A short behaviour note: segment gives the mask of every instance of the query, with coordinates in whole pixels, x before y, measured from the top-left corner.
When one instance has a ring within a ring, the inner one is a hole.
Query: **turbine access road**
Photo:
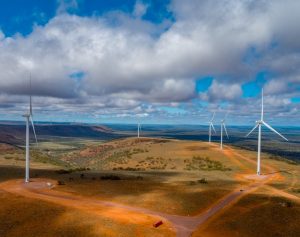
[[[213,216],[237,202],[242,197],[271,181],[272,180],[279,178],[280,174],[273,169],[270,165],[263,168],[267,169],[269,174],[258,177],[255,175],[246,175],[240,174],[239,177],[247,180],[251,179],[251,184],[236,189],[213,204],[203,212],[191,217],[185,216],[174,215],[158,212],[143,208],[129,206],[112,202],[102,201],[97,199],[85,197],[51,189],[47,183],[55,183],[55,180],[41,179],[33,179],[32,182],[25,184],[23,180],[12,180],[4,182],[0,184],[0,189],[10,193],[12,193],[31,198],[43,200],[68,207],[79,209],[91,213],[122,221],[130,222],[138,224],[146,223],[149,217],[162,219],[173,226],[178,237],[188,237],[204,223]],[[248,158],[237,153],[232,148],[226,148],[223,153],[231,159],[235,159],[237,157],[251,163],[255,162]],[[273,191],[290,198],[299,201],[298,197],[277,189],[273,188]],[[236,162],[239,163],[238,159]],[[250,168],[244,167],[246,169]]]

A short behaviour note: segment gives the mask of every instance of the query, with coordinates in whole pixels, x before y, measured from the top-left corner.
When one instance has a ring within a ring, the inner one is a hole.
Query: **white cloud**
[[[136,1],[134,8],[133,15],[138,18],[140,18],[146,14],[148,7],[149,6],[141,1]]]
[[[291,104],[291,101],[289,99],[285,98],[277,97],[273,96],[269,96],[264,99],[264,103],[270,107],[271,108],[279,108],[277,107],[281,108],[287,106]]]
[[[288,91],[288,86],[286,81],[282,80],[271,80],[265,85],[264,89],[267,94],[280,94],[284,93]]]
[[[0,31],[0,41],[4,39],[5,37],[4,33],[1,31],[1,28]]]
[[[170,102],[171,101],[185,101],[189,100],[195,96],[195,84],[192,80],[188,80],[180,79],[182,80],[171,79],[167,79],[162,82],[158,82],[152,90],[150,96],[151,97],[155,100],[159,102],[160,101]]]
[[[112,12],[100,17],[82,17],[66,14],[67,9],[79,7],[75,0],[61,1],[58,9],[59,13],[44,26],[36,26],[31,34],[25,37],[17,35],[12,38],[5,37],[0,30],[0,93],[18,96],[29,93],[28,80],[30,70],[33,77],[33,95],[48,97],[43,101],[47,103],[54,98],[62,103],[62,109],[74,108],[82,103],[86,109],[99,108],[106,108],[114,113],[117,108],[133,109],[144,103],[174,103],[187,102],[196,97],[195,88],[195,79],[207,75],[211,75],[217,78],[207,92],[201,95],[202,99],[213,101],[225,100],[235,103],[242,94],[241,84],[252,79],[256,72],[262,68],[272,70],[278,73],[279,77],[267,83],[266,92],[273,94],[286,92],[286,84],[281,80],[287,73],[293,82],[300,76],[300,63],[299,42],[300,28],[296,26],[300,19],[300,6],[298,1],[289,0],[284,2],[277,0],[271,2],[265,1],[251,1],[231,0],[227,1],[207,0],[200,1],[194,0],[173,0],[169,7],[176,20],[171,24],[167,21],[157,25],[141,19],[149,7],[141,1],[137,1],[133,13]],[[248,64],[243,61],[250,47],[254,47],[261,56],[252,64]],[[71,78],[72,74],[82,72],[82,78]],[[274,40],[277,44],[275,48],[270,47]]]
[[[200,94],[200,98],[210,101],[232,101],[237,99],[241,97],[242,93],[242,90],[240,85],[238,84],[226,84],[220,83],[214,80],[211,86],[209,87],[208,92]]]
[[[58,5],[56,13],[59,14],[66,13],[68,11],[72,11],[77,9],[78,8],[78,4],[77,0],[57,0]]]

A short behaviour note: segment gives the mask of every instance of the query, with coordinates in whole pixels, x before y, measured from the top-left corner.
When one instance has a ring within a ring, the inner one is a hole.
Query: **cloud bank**
[[[264,70],[272,72],[272,76],[265,84],[267,97],[269,95],[270,108],[290,107],[285,113],[298,113],[297,105],[289,103],[291,97],[299,97],[300,71],[300,29],[297,24],[300,20],[300,2],[295,0],[281,1],[277,0],[271,1],[231,0],[227,1],[207,0],[173,0],[168,7],[174,19],[166,19],[159,24],[143,19],[151,3],[137,1],[132,13],[119,11],[109,12],[103,15],[86,17],[68,13],[69,8],[78,8],[75,0],[62,2],[57,9],[57,15],[44,26],[35,25],[31,34],[24,36],[17,34],[12,37],[6,37],[0,30],[0,103],[3,108],[13,104],[16,112],[26,106],[27,98],[23,96],[30,93],[28,78],[32,75],[32,94],[40,98],[37,102],[38,109],[46,111],[56,111],[86,113],[100,113],[108,115],[119,115],[132,113],[159,115],[159,106],[185,105],[188,114],[192,114],[196,111],[201,111],[193,101],[198,100],[209,102],[208,109],[216,109],[221,102],[228,102],[227,109],[237,113],[236,107],[243,102],[245,105],[258,98],[246,99],[242,102],[243,85],[254,80],[257,73]],[[214,78],[213,82],[206,92],[198,93],[195,88],[195,81],[208,75]],[[275,100],[271,100],[276,95],[282,95]]]

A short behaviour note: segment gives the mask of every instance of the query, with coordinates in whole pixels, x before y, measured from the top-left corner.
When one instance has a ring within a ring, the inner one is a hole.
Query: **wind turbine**
[[[264,114],[263,97],[263,88],[262,90],[262,100],[261,115],[261,119],[257,121],[256,120],[256,124],[254,127],[246,136],[247,138],[258,126],[258,145],[257,162],[257,175],[260,175],[261,173],[261,129],[262,125],[266,126],[269,129],[281,137],[285,140],[288,141],[288,139],[286,138],[278,132],[268,124],[265,122],[263,118]]]
[[[138,129],[137,131],[138,139],[140,136],[141,124],[139,123],[138,122],[137,129]]]
[[[215,114],[215,113],[214,111],[212,118],[209,122],[209,143],[211,143],[211,139],[212,129],[214,130],[214,133],[216,133],[213,123],[214,118]]]
[[[225,133],[227,137],[228,140],[229,138],[226,127],[225,122],[225,120],[227,116],[227,113],[224,118],[224,119],[221,120],[221,137],[220,141],[221,139],[220,148],[223,149],[223,127],[225,132]]]
[[[29,139],[30,141],[29,134],[29,127],[30,123],[31,123],[37,145],[37,139],[34,125],[33,121],[32,104],[32,98],[31,94],[30,94],[29,101],[29,111],[25,114],[22,116],[25,117],[26,123],[26,157],[25,178],[25,182],[27,183],[29,182],[29,178],[30,160],[30,148]],[[31,93],[31,78],[30,80],[30,93]]]

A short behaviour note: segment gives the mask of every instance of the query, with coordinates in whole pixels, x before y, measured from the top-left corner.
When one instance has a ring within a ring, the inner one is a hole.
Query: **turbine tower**
[[[140,135],[141,127],[140,123],[138,123],[137,128],[138,129],[137,132],[137,136],[139,139]]]
[[[29,112],[22,116],[25,117],[26,123],[26,152],[25,177],[25,182],[28,183],[29,181],[30,159],[30,144],[29,129],[30,123],[31,123],[37,145],[37,139],[34,125],[33,121],[32,104],[32,98],[31,94],[30,94],[29,101]],[[30,93],[31,93],[31,78],[30,80]]]
[[[212,128],[214,131],[214,133],[216,133],[213,123],[214,118],[215,114],[215,113],[214,111],[212,118],[209,122],[209,143],[211,143],[211,142]]]
[[[263,97],[263,88],[262,90],[262,103],[261,112],[261,116],[260,120],[256,121],[256,125],[254,127],[246,136],[247,138],[258,126],[258,145],[257,162],[257,175],[260,175],[261,173],[261,132],[262,134],[261,130],[263,124],[265,126],[269,129],[281,137],[285,140],[288,141],[288,139],[286,138],[278,132],[268,124],[265,122],[263,117],[264,115]]]
[[[224,119],[221,120],[221,135],[220,144],[220,148],[223,149],[223,127],[225,132],[225,133],[227,137],[228,140],[229,138],[226,127],[225,122],[225,120],[227,116],[227,113],[224,118]]]

